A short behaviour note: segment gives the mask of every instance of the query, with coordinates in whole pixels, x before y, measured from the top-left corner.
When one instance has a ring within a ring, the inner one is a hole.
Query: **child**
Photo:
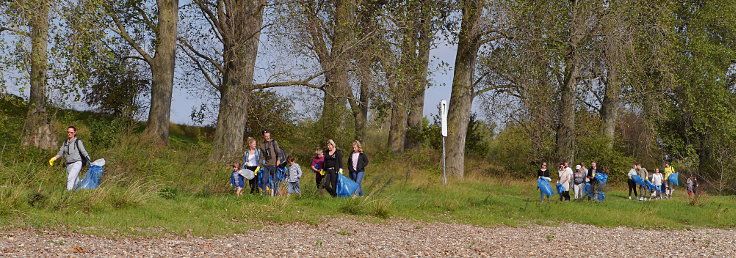
[[[240,169],[240,163],[236,162],[235,162],[232,167],[232,172],[230,181],[230,185],[234,187],[237,187],[236,194],[238,196],[242,195],[242,190],[245,185],[244,181],[244,177],[238,173]]]
[[[289,167],[288,172],[288,181],[287,196],[295,193],[301,195],[300,183],[300,179],[302,175],[301,169],[299,165],[295,163],[294,157],[290,156],[287,159]]]
[[[316,178],[315,177],[316,186],[318,189],[320,193],[320,195],[324,195],[323,181],[324,175],[322,169],[323,171],[324,165],[324,153],[322,149],[321,148],[317,148],[315,152],[316,156],[312,159],[311,168],[312,171],[315,172]]]
[[[660,172],[661,171],[657,168],[652,176],[652,182],[655,186],[655,197],[659,199],[663,198],[662,197],[661,187],[664,181],[663,176]]]
[[[692,198],[696,197],[697,193],[697,189],[698,185],[697,178],[693,176],[692,176],[688,178],[686,182],[686,186],[688,194],[689,197]]]

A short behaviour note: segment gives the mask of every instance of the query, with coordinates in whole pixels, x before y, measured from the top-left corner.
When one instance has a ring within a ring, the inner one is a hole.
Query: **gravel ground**
[[[401,219],[395,219],[379,224],[343,219],[339,219],[328,225],[315,226],[302,224],[272,225],[248,233],[214,238],[180,237],[146,238],[142,239],[98,237],[66,232],[53,232],[29,229],[16,229],[0,233],[0,256],[108,256],[112,255],[131,256],[223,256],[227,255],[254,256],[317,256],[324,257],[347,256],[558,256],[578,255],[595,256],[703,256],[736,257],[736,230],[710,229],[700,229],[677,231],[641,230],[622,227],[614,228],[601,228],[587,225],[565,224],[558,226],[546,226],[532,225],[520,228],[502,227],[487,228],[468,225],[420,222]]]

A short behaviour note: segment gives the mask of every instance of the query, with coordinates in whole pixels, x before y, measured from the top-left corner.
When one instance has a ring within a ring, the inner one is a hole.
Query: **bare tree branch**
[[[308,77],[302,80],[279,82],[266,83],[256,84],[253,85],[253,89],[263,89],[276,87],[295,86],[305,86],[316,89],[323,90],[326,85],[317,85],[309,82],[316,78],[321,76],[326,72],[321,72]]]
[[[128,33],[126,29],[122,23],[113,11],[110,16],[113,20],[118,30],[110,29],[124,38],[142,57],[144,61],[151,65],[153,64],[153,59],[146,51],[142,49],[140,45],[136,43]]]
[[[219,70],[220,73],[224,73],[224,69],[221,64],[212,58],[208,56],[203,54],[195,49],[187,40],[181,37],[177,38],[183,45],[185,47],[195,54],[197,56],[207,61],[212,64],[215,68]]]
[[[11,28],[7,27],[0,27],[0,33],[2,33],[4,31],[9,31],[21,36],[25,36],[30,37],[30,34],[24,31]]]
[[[187,56],[194,62],[196,66],[204,76],[206,80],[210,83],[210,85],[219,91],[220,91],[220,85],[213,80],[209,72],[204,67],[199,60],[199,59],[192,55],[184,46],[180,45],[178,45]]]
[[[141,16],[143,21],[146,25],[150,27],[151,30],[155,32],[156,35],[158,35],[158,31],[157,27],[152,21],[143,9],[136,5],[133,5],[133,7]]]

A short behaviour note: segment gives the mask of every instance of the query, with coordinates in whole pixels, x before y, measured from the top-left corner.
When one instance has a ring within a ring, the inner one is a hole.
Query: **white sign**
[[[447,102],[446,100],[442,100],[440,104],[441,127],[441,133],[443,137],[447,137],[448,133],[448,129],[447,125],[448,121],[447,122],[448,112]]]

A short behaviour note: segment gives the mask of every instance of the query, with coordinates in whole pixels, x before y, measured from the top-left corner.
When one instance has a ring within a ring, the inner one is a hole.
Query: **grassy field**
[[[55,153],[19,147],[16,139],[23,120],[13,118],[12,114],[24,114],[7,106],[0,117],[4,123],[0,135],[6,139],[0,152],[0,227],[28,227],[58,230],[72,230],[84,233],[117,236],[156,236],[168,234],[209,236],[242,232],[271,223],[301,223],[318,224],[325,220],[349,218],[379,223],[392,218],[405,218],[434,222],[464,223],[485,226],[523,226],[531,224],[553,225],[567,222],[589,224],[607,227],[623,226],[660,229],[684,229],[694,227],[733,228],[736,224],[736,199],[732,196],[702,196],[696,205],[690,204],[682,187],[671,200],[643,202],[626,200],[623,185],[612,183],[607,190],[607,199],[603,202],[558,202],[555,195],[550,203],[540,203],[534,179],[507,178],[482,175],[483,161],[468,159],[468,168],[479,168],[469,172],[465,179],[451,179],[447,185],[441,184],[438,152],[429,150],[396,156],[385,153],[368,153],[371,160],[363,185],[368,197],[340,199],[319,196],[314,186],[314,175],[304,165],[305,175],[302,181],[303,196],[271,198],[248,195],[237,197],[228,185],[228,164],[215,164],[205,161],[211,145],[197,128],[173,127],[170,147],[151,146],[133,129],[122,132],[113,131],[112,135],[122,135],[108,141],[115,143],[108,146],[90,144],[93,158],[105,158],[108,162],[100,189],[70,192],[64,191],[65,175],[62,167],[49,167],[45,161]],[[103,140],[104,134],[90,135],[86,120],[103,119],[90,114],[70,113],[61,115],[56,127],[63,128],[65,124],[80,124],[81,138]]]

